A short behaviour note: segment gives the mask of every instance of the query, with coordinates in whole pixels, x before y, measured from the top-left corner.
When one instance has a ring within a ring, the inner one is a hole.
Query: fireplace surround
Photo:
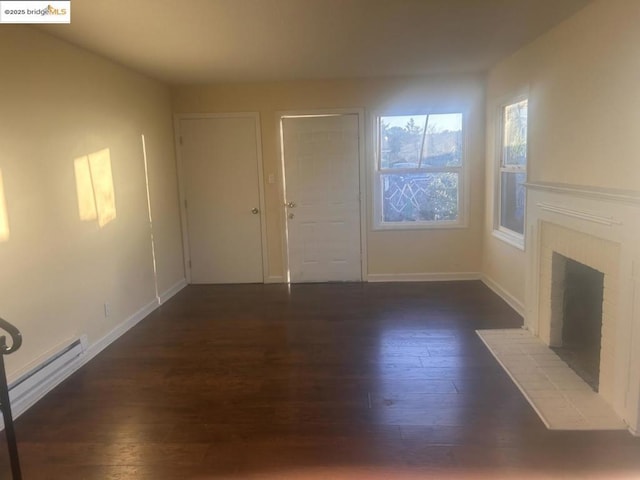
[[[547,183],[529,183],[527,187],[527,234],[526,238],[527,268],[525,307],[525,327],[551,347],[562,345],[562,321],[564,300],[565,262],[561,258],[574,260],[603,274],[602,315],[598,393],[626,423],[633,434],[640,434],[640,193]]]

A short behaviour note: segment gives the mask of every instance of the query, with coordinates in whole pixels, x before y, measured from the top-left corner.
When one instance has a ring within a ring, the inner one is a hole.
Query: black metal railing
[[[12,353],[19,349],[22,343],[22,336],[19,330],[13,325],[1,318],[0,319],[0,328],[8,333],[11,338],[11,345],[7,345],[7,340],[5,335],[0,336],[0,407],[4,422],[4,429],[8,447],[13,480],[22,480],[17,444],[10,401],[4,361],[4,356]]]

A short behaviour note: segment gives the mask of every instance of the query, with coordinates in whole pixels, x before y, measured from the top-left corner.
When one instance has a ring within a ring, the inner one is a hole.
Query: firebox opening
[[[599,385],[600,355],[601,346],[602,312],[604,274],[590,267],[566,257],[564,276],[563,310],[562,327],[562,344],[552,349],[587,383],[597,392]]]

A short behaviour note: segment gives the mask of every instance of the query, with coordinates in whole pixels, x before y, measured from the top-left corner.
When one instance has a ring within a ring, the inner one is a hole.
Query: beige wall
[[[484,113],[483,78],[476,76],[458,76],[417,79],[317,81],[303,81],[284,83],[264,83],[177,87],[173,91],[175,113],[222,113],[256,111],[260,113],[261,121],[265,177],[275,173],[279,184],[266,184],[268,255],[271,276],[282,276],[282,254],[280,173],[281,169],[278,154],[278,129],[277,112],[319,109],[364,108],[368,116],[374,113],[415,113],[425,108],[460,109],[468,113],[467,157],[471,178],[469,227],[462,229],[403,231],[370,231],[371,219],[370,202],[367,222],[369,226],[368,243],[368,274],[409,274],[467,272],[479,272],[481,263],[481,244],[483,209],[483,167],[482,163],[484,143],[483,119]],[[371,165],[371,132],[366,129],[367,161]],[[370,192],[371,181],[369,177],[365,189]]]
[[[487,213],[493,212],[492,198],[495,159],[494,142],[495,106],[499,99],[519,91],[523,86],[529,90],[529,180],[640,191],[640,136],[637,129],[640,124],[640,99],[638,84],[640,76],[640,56],[637,49],[640,44],[640,2],[633,0],[601,0],[595,2],[498,65],[489,72],[487,83]],[[492,218],[488,214],[483,255],[483,272],[521,303],[524,299],[524,253],[492,237]]]
[[[181,243],[169,90],[159,84],[29,27],[4,25],[0,32],[0,63],[2,70],[2,114],[0,118],[0,164],[6,197],[10,231],[9,239],[0,243],[0,316],[17,325],[24,334],[24,346],[8,359],[9,377],[14,376],[40,360],[62,343],[86,333],[91,345],[155,298],[155,293],[141,135],[146,138],[160,294],[184,277],[181,255]],[[110,154],[117,218],[100,228],[97,221],[80,221],[73,160],[108,147]],[[103,302],[109,302],[112,314],[105,319]]]

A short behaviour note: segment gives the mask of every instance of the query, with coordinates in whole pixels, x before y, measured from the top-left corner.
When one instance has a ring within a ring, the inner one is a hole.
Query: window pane
[[[462,113],[454,113],[452,114],[433,114],[428,116],[426,132],[424,140],[422,166],[428,166],[438,167],[445,166],[459,166],[462,162]]]
[[[380,177],[382,181],[383,201],[382,210],[384,222],[448,221],[455,221],[458,217],[458,173],[416,173],[414,174],[384,174]]]
[[[418,166],[421,146],[425,125],[426,115],[412,115],[410,116],[388,116],[380,118],[380,168],[414,168]]]
[[[504,110],[504,119],[503,158],[502,156],[503,165],[526,165],[527,145],[527,125],[528,103],[527,99],[511,105],[506,106]]]
[[[524,230],[525,197],[525,188],[523,184],[526,180],[526,174],[522,173],[508,172],[502,172],[501,177],[501,194],[500,225],[503,227],[518,233],[523,234]]]

